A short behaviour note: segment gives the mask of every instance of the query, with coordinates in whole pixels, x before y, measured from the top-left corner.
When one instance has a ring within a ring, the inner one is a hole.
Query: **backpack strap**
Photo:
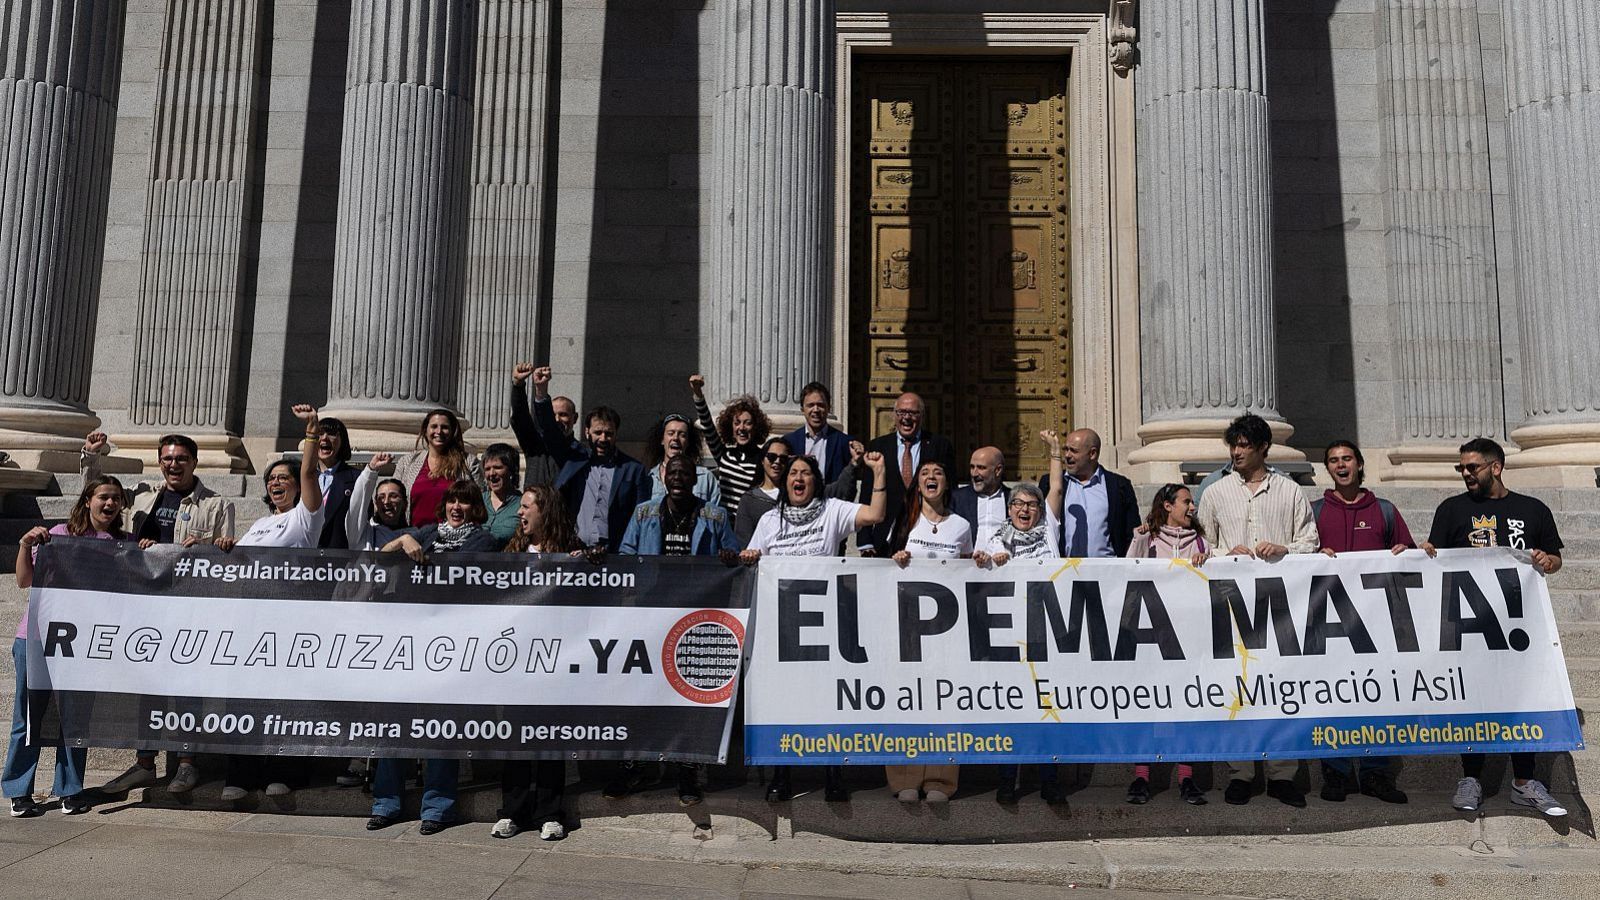
[[[1319,498],[1311,502],[1311,507],[1313,514],[1313,518],[1314,522],[1319,521],[1325,498]]]
[[[1386,548],[1393,547],[1395,542],[1394,538],[1397,512],[1393,504],[1387,500],[1379,498],[1378,503],[1383,520],[1384,528],[1384,542]]]

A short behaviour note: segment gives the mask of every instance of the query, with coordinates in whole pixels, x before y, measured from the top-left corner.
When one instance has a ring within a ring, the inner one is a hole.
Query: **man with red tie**
[[[886,516],[881,524],[860,530],[857,537],[859,547],[863,555],[876,555],[879,548],[887,548],[892,533],[903,512],[908,489],[919,466],[929,460],[942,461],[950,471],[955,468],[955,450],[949,438],[928,433],[921,428],[927,408],[919,395],[907,391],[897,399],[894,407],[895,427],[892,433],[875,438],[868,446],[868,451],[881,453],[888,469],[885,480],[886,498]],[[860,502],[870,504],[872,487],[870,483],[863,483]]]

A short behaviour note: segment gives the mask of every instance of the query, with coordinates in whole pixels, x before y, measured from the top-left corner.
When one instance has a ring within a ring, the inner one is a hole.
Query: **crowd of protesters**
[[[412,454],[379,453],[357,468],[345,425],[303,404],[292,409],[306,426],[300,456],[272,462],[262,475],[269,512],[236,538],[235,508],[196,478],[198,446],[186,435],[167,435],[159,441],[160,480],[128,486],[100,472],[107,436],[92,432],[82,446],[83,487],[65,523],[23,535],[16,564],[18,586],[30,587],[38,545],[60,539],[122,540],[153,544],[342,548],[404,554],[416,560],[456,552],[710,556],[736,566],[768,556],[839,556],[852,536],[859,554],[896,560],[970,558],[978,566],[1002,566],[1014,558],[1147,557],[1181,559],[1196,567],[1223,555],[1275,560],[1290,554],[1506,546],[1530,551],[1533,564],[1547,575],[1560,569],[1562,543],[1548,506],[1504,487],[1504,450],[1486,437],[1463,443],[1457,468],[1467,489],[1440,504],[1427,540],[1418,545],[1395,506],[1365,488],[1362,451],[1351,441],[1334,441],[1323,456],[1332,487],[1311,503],[1298,484],[1267,464],[1273,437],[1266,421],[1249,413],[1231,422],[1224,437],[1230,461],[1195,488],[1163,484],[1143,511],[1129,480],[1100,466],[1101,438],[1089,429],[1041,433],[1047,471],[1037,482],[1006,483],[1002,451],[986,446],[973,452],[962,484],[952,441],[924,429],[925,406],[914,392],[896,399],[893,430],[864,444],[831,425],[831,392],[818,382],[802,389],[803,426],[778,436],[755,397],[736,396],[713,417],[698,374],[689,380],[693,416],[667,414],[651,427],[643,463],[617,448],[621,415],[603,404],[580,418],[572,400],[551,394],[551,369],[519,363],[510,375],[511,424],[519,447],[497,443],[471,453],[456,414],[441,408],[424,416]],[[529,829],[547,841],[563,837],[564,762],[513,760],[502,765],[502,806],[491,834],[504,839]],[[2,786],[14,817],[38,815],[33,783],[40,749],[27,743],[26,615],[13,646],[17,684]],[[1408,802],[1385,759],[1324,761],[1320,797],[1338,803],[1354,791],[1391,803]],[[257,788],[272,797],[290,794],[306,767],[294,759],[239,756],[227,760],[222,799],[238,801]],[[371,830],[396,824],[411,760],[382,759],[366,773],[364,761],[352,761],[339,784],[371,784]],[[422,763],[421,834],[435,834],[455,821],[459,763],[435,758]],[[902,803],[945,804],[958,788],[958,766],[889,766],[888,791]],[[84,749],[57,747],[54,792],[68,815],[87,810]],[[1535,777],[1534,754],[1514,754],[1511,800],[1556,817],[1566,812]],[[1290,806],[1305,807],[1294,760],[1268,760],[1265,794]],[[1482,803],[1484,755],[1465,754],[1452,805],[1473,812]],[[158,782],[155,751],[140,750],[131,768],[98,790],[113,796]],[[1254,762],[1224,761],[1226,803],[1247,804],[1254,794]],[[620,799],[648,784],[644,765],[617,763],[602,794]],[[684,806],[700,803],[705,793],[700,765],[678,764],[676,793]],[[183,795],[201,782],[194,757],[178,753],[166,791]],[[1196,806],[1208,800],[1187,763],[1174,770],[1178,799]],[[1145,805],[1152,797],[1150,764],[1134,766],[1126,802]],[[783,803],[795,795],[789,768],[779,766],[767,777],[766,799]],[[1054,765],[1039,769],[1040,794],[1047,803],[1063,803],[1067,794]],[[843,766],[824,769],[826,800],[849,800]],[[1018,767],[1001,766],[996,802],[1018,801]]]

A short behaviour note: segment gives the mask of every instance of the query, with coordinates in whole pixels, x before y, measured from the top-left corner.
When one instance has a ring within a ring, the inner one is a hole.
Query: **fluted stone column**
[[[1140,5],[1140,64],[1135,85],[1139,222],[1141,367],[1144,424],[1137,430],[1145,445],[1129,456],[1145,477],[1174,478],[1179,461],[1224,458],[1221,436],[1230,419],[1248,410],[1269,419],[1278,444],[1293,431],[1278,414],[1273,299],[1269,118],[1264,66],[1265,27],[1261,0],[1168,0]],[[1273,450],[1275,460],[1303,458],[1286,446]]]
[[[459,336],[464,283],[476,2],[472,0],[355,0],[351,12],[348,82],[345,101],[326,414],[344,419],[358,448],[409,447],[427,409],[455,404],[459,371]]]
[[[1525,420],[1510,436],[1522,448],[1510,464],[1539,470],[1518,475],[1519,484],[1536,480],[1592,486],[1595,466],[1600,465],[1600,171],[1595,164],[1600,152],[1600,5],[1590,0],[1505,0],[1506,77],[1510,138]]]
[[[235,423],[236,364],[242,333],[243,276],[248,250],[244,240],[248,226],[260,58],[261,0],[169,0],[162,39],[153,128],[150,172],[129,415],[136,432],[115,437],[116,443],[154,467],[161,435],[179,431],[197,440],[202,468],[242,470],[246,464]]]
[[[545,201],[545,137],[549,80],[550,0],[479,0],[477,75],[466,292],[462,331],[461,408],[474,425],[474,443],[510,433],[509,372],[518,360],[533,360],[539,310],[538,297]]]
[[[1394,478],[1454,481],[1459,444],[1475,436],[1499,436],[1504,430],[1494,238],[1478,0],[1385,0],[1378,15],[1384,155],[1389,177],[1385,199],[1388,210],[1388,285],[1395,316],[1395,346],[1401,384],[1398,415],[1400,445],[1390,453]]]
[[[713,127],[717,189],[713,208],[712,285],[702,327],[704,360],[709,361],[713,390],[724,396],[749,391],[778,414],[798,414],[801,386],[827,375],[830,316],[833,183],[833,130],[832,61],[835,7],[832,0],[732,0],[722,3],[721,62]]]
[[[100,423],[87,406],[104,243],[123,26],[123,4],[106,0],[38,0],[30,3],[0,3],[0,181],[0,445],[21,467],[74,471],[83,435]]]

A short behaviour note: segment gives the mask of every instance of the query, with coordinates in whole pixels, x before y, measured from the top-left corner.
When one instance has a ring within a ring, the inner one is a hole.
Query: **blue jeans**
[[[5,798],[12,799],[32,795],[40,748],[26,743],[28,711],[26,640],[19,638],[14,640],[12,652],[16,675],[16,683],[10,740],[4,767],[0,773]],[[58,798],[81,794],[87,754],[86,748],[68,748],[58,745],[56,756],[53,792]]]
[[[423,794],[420,819],[451,823],[455,818],[454,812],[458,785],[459,761],[448,759],[430,759],[424,761]],[[373,816],[397,817],[401,811],[405,777],[414,761],[387,758],[378,760],[373,777],[372,788],[373,801],[372,812]]]

